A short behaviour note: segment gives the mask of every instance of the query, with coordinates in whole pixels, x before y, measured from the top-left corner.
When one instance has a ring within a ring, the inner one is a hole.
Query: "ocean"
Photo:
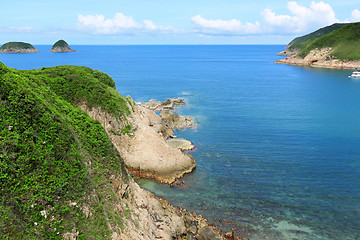
[[[137,180],[141,186],[173,204],[201,214],[225,231],[235,231],[236,235],[253,240],[263,239],[320,240],[336,239],[349,240],[360,239],[360,80],[349,79],[352,70],[336,70],[273,64],[279,57],[275,55],[285,47],[281,45],[236,45],[222,46],[218,45],[166,46],[70,46],[78,52],[70,53],[50,53],[51,46],[34,46],[42,52],[29,54],[0,54],[0,61],[12,68],[29,69],[63,65],[80,65],[104,71],[114,78],[118,91],[124,96],[129,95],[136,101],[143,102],[153,98],[161,101],[175,97],[184,98],[188,104],[178,109],[179,114],[193,116],[199,127],[175,132],[178,137],[189,139],[196,145],[196,149],[190,153],[196,158],[197,169],[183,178],[186,186],[173,188],[148,180]]]

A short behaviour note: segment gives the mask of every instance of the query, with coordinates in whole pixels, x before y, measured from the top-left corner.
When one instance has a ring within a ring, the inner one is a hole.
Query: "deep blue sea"
[[[198,147],[191,154],[196,158],[197,169],[184,177],[185,186],[173,188],[147,180],[139,180],[141,186],[168,200],[173,204],[201,214],[226,231],[236,230],[237,235],[252,239],[351,240],[360,239],[360,81],[349,79],[350,70],[332,70],[274,64],[284,46],[205,46],[71,46],[78,51],[74,53],[49,53],[51,46],[36,46],[40,53],[26,54],[0,54],[0,61],[12,68],[29,69],[61,65],[77,65],[86,66],[104,71],[114,78],[118,91],[124,95],[131,95],[134,100],[143,102],[153,98],[163,101],[174,96],[184,98],[189,104],[177,110],[180,114],[194,116],[199,127],[176,132],[178,136],[192,141]]]

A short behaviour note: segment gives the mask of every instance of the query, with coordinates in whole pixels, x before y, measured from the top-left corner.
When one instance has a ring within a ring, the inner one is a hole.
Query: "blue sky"
[[[83,44],[286,44],[297,36],[303,35],[336,22],[360,22],[360,7],[359,0],[289,1],[274,0],[270,1],[212,0],[103,0],[64,0],[60,1],[38,0],[14,0],[2,3],[0,19],[0,44],[12,41],[22,41],[34,44],[51,44],[60,39],[66,40],[70,45]]]

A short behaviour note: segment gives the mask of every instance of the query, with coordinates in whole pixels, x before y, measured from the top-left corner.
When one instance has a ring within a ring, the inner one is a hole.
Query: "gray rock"
[[[203,228],[202,227],[199,231],[199,234],[197,238],[199,240],[222,240],[222,239],[211,227],[207,226]]]

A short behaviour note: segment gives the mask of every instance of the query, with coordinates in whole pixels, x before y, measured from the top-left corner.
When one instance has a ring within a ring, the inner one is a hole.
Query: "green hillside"
[[[14,49],[35,49],[35,47],[28,43],[20,42],[9,42],[4,44],[3,44],[0,49],[1,50],[5,50],[13,48]]]
[[[60,40],[55,43],[50,51],[51,52],[75,52],[75,50],[73,50],[69,47],[68,43],[63,40]]]
[[[316,31],[311,33],[294,39],[288,44],[288,48],[291,49],[300,49],[300,50],[307,46],[311,41],[315,39],[325,35],[346,25],[347,24],[343,24],[337,23],[320,29]]]
[[[60,47],[60,48],[69,47],[69,46],[64,40],[60,40],[56,42],[53,46],[53,48]]]
[[[328,47],[335,48],[334,52],[330,56],[342,60],[360,60],[360,23],[351,23],[353,24],[348,24],[343,27],[333,31],[321,37],[315,39],[308,43],[299,54],[300,57],[304,57],[312,50],[317,48],[319,49]]]
[[[64,66],[27,71],[11,69],[0,63],[0,239],[62,239],[65,232],[71,232],[74,227],[81,230],[78,239],[107,239],[112,231],[107,228],[108,224],[115,226],[121,224],[121,216],[110,207],[120,200],[114,195],[109,178],[112,175],[121,178],[126,182],[128,178],[121,158],[109,139],[104,129],[98,121],[94,121],[76,105],[85,103],[90,107],[98,107],[116,116],[120,122],[130,111],[126,99],[115,90],[115,83],[107,74],[84,67]],[[86,218],[81,210],[85,203],[91,207],[94,217]]]

